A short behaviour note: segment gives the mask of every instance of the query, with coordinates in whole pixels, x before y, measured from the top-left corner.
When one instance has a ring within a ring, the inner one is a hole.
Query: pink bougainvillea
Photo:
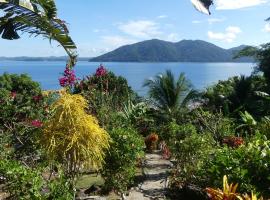
[[[78,79],[76,77],[74,70],[73,70],[68,66],[66,66],[66,68],[64,72],[63,77],[59,78],[59,82],[62,87],[66,87],[70,86],[70,87],[74,86],[76,82]]]
[[[107,74],[107,71],[103,65],[101,64],[97,69],[95,75],[96,76],[103,76]]]

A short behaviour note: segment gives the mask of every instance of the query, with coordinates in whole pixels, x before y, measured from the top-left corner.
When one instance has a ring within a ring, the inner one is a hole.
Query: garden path
[[[172,166],[171,162],[163,158],[159,151],[157,151],[157,152],[149,154],[150,153],[146,154],[146,158],[143,164],[143,173],[145,178],[144,179],[142,183],[140,183],[138,187],[131,190],[129,194],[126,199],[129,200],[160,200],[165,199],[166,187],[167,189],[168,182],[168,178],[169,172]]]

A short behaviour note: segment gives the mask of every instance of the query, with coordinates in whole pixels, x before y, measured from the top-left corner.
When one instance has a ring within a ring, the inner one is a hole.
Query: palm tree
[[[180,109],[185,108],[190,101],[197,95],[196,91],[191,89],[191,84],[189,80],[187,80],[184,73],[180,74],[176,81],[173,73],[168,69],[164,74],[159,74],[154,77],[156,78],[146,80],[143,86],[149,88],[149,96],[153,101],[156,108],[163,113],[172,116],[177,113]]]
[[[75,44],[69,35],[69,32],[66,25],[64,21],[57,18],[57,11],[56,6],[54,0],[0,0],[0,11],[4,11],[4,16],[0,18],[0,35],[3,37],[1,38],[10,40],[19,39],[18,31],[25,32],[35,36],[41,35],[50,40],[54,40],[58,42],[65,50],[70,58],[70,65],[74,67],[77,55],[76,50],[76,46]]]

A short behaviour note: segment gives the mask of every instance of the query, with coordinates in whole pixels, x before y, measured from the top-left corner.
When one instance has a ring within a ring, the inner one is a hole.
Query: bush
[[[74,193],[70,180],[63,176],[60,169],[58,176],[55,176],[53,180],[47,180],[42,176],[41,169],[32,169],[22,165],[19,162],[3,159],[0,162],[0,177],[4,179],[4,186],[3,191],[9,193],[9,199],[24,200],[29,200],[52,199],[54,200],[73,199]]]
[[[136,165],[138,160],[143,154],[144,143],[143,139],[134,129],[130,128],[115,128],[109,132],[111,137],[113,141],[112,142],[109,150],[106,156],[105,161],[106,163],[102,171],[103,176],[105,180],[105,188],[108,192],[113,189],[122,192],[126,191],[128,187],[132,184],[135,176],[136,169]]]
[[[8,192],[11,198],[20,200],[29,199],[37,200],[42,199],[42,195],[41,193],[44,182],[42,178],[41,173],[37,170],[32,170],[25,167],[21,165],[17,162],[15,161],[5,160],[1,160],[0,163],[0,177],[4,177],[5,179],[5,184],[4,191]]]
[[[270,163],[270,141],[263,138],[255,138],[250,141],[246,146],[244,145],[236,149],[225,147],[217,149],[214,153],[205,160],[203,165],[198,169],[198,183],[204,186],[211,186],[220,187],[221,180],[220,180],[222,176],[227,175],[234,182],[239,183],[241,188],[240,192],[251,191],[256,191],[261,193],[266,196],[269,196],[270,192],[269,190],[270,180],[270,176],[269,178],[270,171],[269,167]]]
[[[215,113],[215,114],[208,111],[204,111],[203,109],[198,109],[194,111],[193,110],[194,118],[194,119],[192,123],[195,124],[197,130],[203,134],[205,132],[211,133],[211,134],[217,143],[217,145],[221,143],[224,137],[231,136],[235,135],[235,125],[233,120],[229,118],[225,117],[224,117],[222,113]]]
[[[197,184],[194,176],[197,171],[201,166],[205,160],[207,160],[209,156],[213,149],[214,141],[211,134],[207,134],[201,135],[194,132],[188,135],[184,138],[170,143],[170,147],[176,160],[175,167],[171,180],[171,184],[175,186],[180,187],[187,184]]]
[[[118,111],[122,110],[124,103],[127,103],[129,99],[134,98],[135,94],[129,86],[126,79],[120,76],[117,76],[112,72],[107,71],[103,66],[100,66],[95,74],[87,77],[82,80],[75,88],[75,93],[80,93],[88,100],[91,113],[95,114],[101,108],[105,105],[109,106],[111,110]]]
[[[42,137],[41,141],[51,161],[58,161],[65,165],[66,175],[72,176],[76,174],[80,168],[94,168],[96,169],[101,167],[104,161],[104,155],[109,146],[109,136],[105,130],[100,127],[97,120],[92,116],[87,114],[85,111],[87,104],[86,100],[80,95],[72,95],[64,93],[56,103],[51,107],[54,111],[51,117],[44,125]]]
[[[42,122],[47,118],[48,114],[48,97],[44,97],[41,92],[40,85],[36,82],[32,81],[30,77],[26,75],[18,75],[8,74],[4,73],[0,78],[0,132],[6,140],[4,144],[0,141],[0,146],[7,145],[12,147],[15,151],[15,157],[21,159],[27,159],[37,154],[37,146],[36,142],[39,135],[39,130],[42,125]]]

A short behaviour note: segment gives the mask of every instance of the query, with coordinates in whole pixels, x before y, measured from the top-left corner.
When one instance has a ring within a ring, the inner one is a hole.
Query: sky
[[[200,40],[204,40],[215,44],[226,49],[244,44],[249,45],[259,45],[270,41],[270,24],[264,20],[270,17],[269,8],[270,10],[270,0],[215,0],[215,6],[211,8],[212,15],[208,16],[196,11],[189,0],[78,0],[74,1],[68,0],[56,0],[58,11],[58,17],[67,22],[70,30],[70,34],[77,45],[80,57],[90,57],[97,56],[124,45],[151,39],[159,39],[173,42],[177,42],[184,39]],[[23,34],[20,40],[12,41],[7,41],[0,38],[0,56],[61,56],[66,54],[56,42],[51,44],[46,40],[41,37],[30,37],[26,34]]]

